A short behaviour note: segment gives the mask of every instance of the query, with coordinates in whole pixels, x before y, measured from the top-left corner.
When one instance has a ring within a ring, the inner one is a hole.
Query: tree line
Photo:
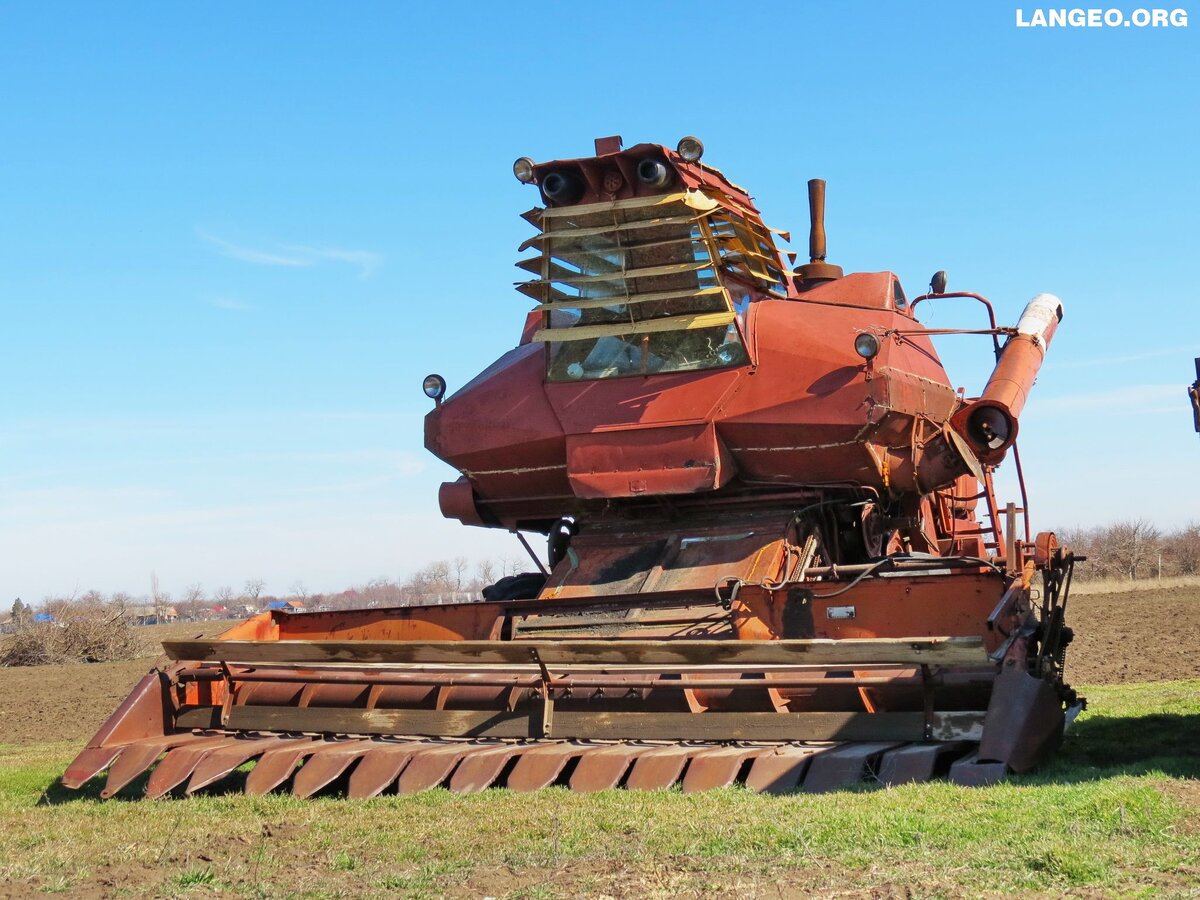
[[[157,577],[152,577],[150,594],[134,595],[119,591],[107,595],[95,590],[46,598],[37,603],[27,603],[19,598],[12,602],[7,618],[0,606],[0,622],[12,628],[33,624],[35,616],[45,614],[56,622],[78,617],[81,611],[103,607],[128,620],[177,618],[183,621],[199,621],[217,618],[243,618],[280,600],[308,610],[331,610],[474,601],[481,599],[481,590],[504,576],[531,569],[533,563],[510,558],[473,561],[461,556],[448,560],[436,560],[398,580],[381,577],[336,592],[312,592],[299,580],[278,593],[267,591],[267,582],[259,577],[246,580],[239,590],[226,584],[210,591],[195,582],[176,595],[159,589]]]
[[[46,613],[59,620],[74,610],[104,607],[132,612],[173,610],[180,620],[193,621],[215,618],[241,618],[276,601],[290,601],[308,610],[333,610],[473,601],[480,599],[482,589],[505,576],[532,569],[531,561],[513,558],[472,561],[462,555],[448,560],[436,560],[399,579],[377,578],[338,592],[311,592],[298,580],[278,594],[270,593],[263,578],[247,579],[239,590],[227,585],[208,591],[199,583],[187,586],[178,596],[159,590],[154,578],[150,595],[136,596],[120,591],[105,595],[95,590],[73,595],[45,598],[36,605],[14,600],[8,622],[14,625],[30,623],[36,613]],[[1193,522],[1171,530],[1161,529],[1148,519],[1136,518],[1088,528],[1076,526],[1057,530],[1060,543],[1088,559],[1076,567],[1075,577],[1082,580],[1118,579],[1131,581],[1167,577],[1200,575],[1200,523]]]
[[[1190,576],[1200,574],[1200,524],[1192,522],[1172,530],[1162,530],[1146,518],[1137,518],[1089,528],[1077,527],[1057,530],[1059,542],[1079,555],[1086,556],[1087,561],[1076,566],[1075,577],[1089,580],[1118,579],[1131,581],[1176,576]]]

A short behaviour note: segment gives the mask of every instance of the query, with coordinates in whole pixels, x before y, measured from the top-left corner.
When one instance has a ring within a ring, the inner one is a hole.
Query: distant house
[[[267,609],[272,610],[278,610],[291,612],[304,610],[304,605],[298,601],[293,601],[275,600],[268,603]]]
[[[132,620],[135,625],[150,625],[171,623],[177,621],[179,617],[178,612],[174,607],[166,606],[155,607],[154,605],[134,605],[127,607],[127,614]]]

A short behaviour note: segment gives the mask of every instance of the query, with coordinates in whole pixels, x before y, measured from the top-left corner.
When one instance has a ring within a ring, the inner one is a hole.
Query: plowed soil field
[[[1068,656],[1067,677],[1074,686],[1183,679],[1200,677],[1200,585],[1153,590],[1073,596],[1068,605],[1068,622],[1077,634]],[[0,669],[0,744],[20,744],[87,739],[127,694],[130,688],[155,662],[154,656],[139,660],[115,663]],[[230,623],[204,623],[148,629],[153,640],[213,635]]]

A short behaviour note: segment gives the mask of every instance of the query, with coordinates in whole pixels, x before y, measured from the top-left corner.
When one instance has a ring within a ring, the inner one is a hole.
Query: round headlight
[[[865,360],[871,360],[879,353],[880,347],[880,343],[877,336],[869,332],[860,333],[855,339],[854,348],[856,353]]]
[[[704,146],[701,140],[694,136],[689,135],[680,139],[677,148],[677,152],[686,160],[690,162],[698,161],[702,157],[704,150]]]
[[[436,402],[441,400],[445,393],[446,389],[446,383],[444,378],[437,374],[430,374],[424,379],[422,388],[425,395]]]
[[[513,172],[518,181],[527,184],[534,182],[534,164],[533,160],[527,157],[521,157],[516,160],[513,165]]]

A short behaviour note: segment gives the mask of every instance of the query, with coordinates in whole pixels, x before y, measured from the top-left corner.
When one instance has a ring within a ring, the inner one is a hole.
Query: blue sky
[[[537,197],[511,177],[512,159],[586,155],[599,134],[672,144],[689,132],[704,138],[707,160],[755,193],[770,225],[794,229],[804,249],[806,178],[827,178],[830,258],[851,270],[896,270],[913,296],[943,267],[953,288],[985,293],[1009,324],[1037,291],[1062,296],[1067,313],[1021,427],[1036,529],[1147,515],[1167,527],[1200,517],[1199,439],[1192,431],[1184,391],[1200,348],[1193,269],[1198,228],[1198,29],[1017,29],[1014,3],[793,3],[427,4],[375,3],[0,4],[0,280],[7,389],[0,393],[0,599],[88,590],[146,592],[152,570],[172,592],[197,581],[209,589],[263,577],[269,591],[337,589],[378,576],[399,577],[435,557],[520,557],[515,540],[442,521],[435,487],[454,473],[422,450],[420,378],[439,370],[454,389],[516,341],[528,301],[512,289],[517,244],[531,232],[519,216]],[[951,378],[977,392],[988,372],[986,337],[941,342]],[[930,326],[978,325],[976,310],[943,302],[922,315]]]

